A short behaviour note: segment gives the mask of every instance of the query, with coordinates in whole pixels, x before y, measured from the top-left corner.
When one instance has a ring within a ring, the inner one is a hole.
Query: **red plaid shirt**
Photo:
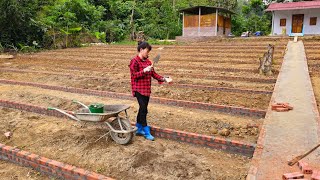
[[[129,66],[131,75],[131,79],[132,93],[133,97],[135,91],[145,96],[150,96],[151,92],[151,77],[152,77],[158,80],[159,84],[160,83],[164,82],[163,77],[157,74],[153,69],[149,72],[143,72],[143,69],[152,64],[150,60],[148,59],[144,60],[146,61],[141,60],[139,56],[136,56],[136,57],[132,59]]]

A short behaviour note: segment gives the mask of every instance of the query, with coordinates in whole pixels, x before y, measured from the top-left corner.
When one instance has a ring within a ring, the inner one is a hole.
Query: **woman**
[[[139,105],[139,111],[137,117],[137,121],[136,126],[138,129],[135,135],[143,135],[146,139],[150,140],[154,140],[154,137],[150,133],[150,128],[147,124],[147,120],[146,119],[148,111],[148,105],[150,97],[151,91],[151,77],[155,78],[160,83],[166,82],[167,78],[162,77],[154,71],[152,62],[148,58],[149,53],[152,49],[151,45],[146,42],[139,42],[137,47],[138,55],[132,59],[129,66],[130,68],[131,77],[132,95],[137,98]]]

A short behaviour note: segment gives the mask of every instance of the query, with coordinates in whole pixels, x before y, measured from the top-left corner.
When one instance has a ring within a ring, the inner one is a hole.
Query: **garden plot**
[[[135,47],[129,46],[108,46],[106,47],[93,47],[77,49],[73,49],[66,51],[61,50],[45,52],[29,56],[23,56],[11,62],[4,68],[22,68],[25,70],[30,69],[34,72],[41,71],[47,71],[45,74],[37,73],[38,79],[30,78],[34,82],[41,81],[50,82],[56,84],[88,89],[93,89],[124,93],[130,93],[129,81],[130,75],[124,69],[128,70],[127,66],[130,60],[114,60],[112,50],[119,52],[132,57],[135,51]],[[227,59],[225,63],[216,65],[208,58],[208,54],[199,54],[200,58],[207,59],[208,63],[199,64],[197,59],[179,67],[180,64],[173,63],[177,58],[182,56],[184,46],[180,47],[176,46],[177,51],[172,52],[173,47],[166,47],[170,53],[162,53],[163,58],[157,67],[159,74],[168,75],[172,76],[176,83],[181,84],[212,86],[218,86],[232,88],[264,90],[272,91],[274,82],[270,83],[260,82],[260,79],[276,78],[277,73],[267,78],[254,72],[258,68],[248,65],[229,63]],[[176,97],[179,100],[195,101],[253,108],[265,109],[268,105],[268,99],[270,99],[270,95],[255,95],[234,93],[214,92],[199,88],[178,88],[167,86],[153,86],[153,91],[155,96],[170,98]],[[15,71],[12,76],[18,76],[21,81],[25,81],[30,77],[31,73],[21,72],[25,75],[19,75]],[[210,67],[213,63],[217,67],[235,68],[232,72],[222,69],[211,70]],[[60,72],[69,75],[64,78],[60,75],[56,74],[47,74],[51,71]],[[246,54],[257,56],[261,56],[261,49],[260,52],[246,52]],[[229,53],[229,57],[238,57],[237,48],[235,53]],[[256,103],[246,101],[247,98],[253,99],[257,99]],[[132,49],[127,55],[125,50],[121,51],[118,49]],[[212,46],[204,46],[202,50],[206,48],[209,52]],[[10,79],[15,79],[6,72],[5,76]],[[219,55],[214,51],[210,54],[213,56]],[[241,68],[246,68],[252,71],[241,70]],[[170,61],[164,61],[170,56]],[[251,79],[255,79],[253,83],[249,81]],[[99,53],[99,51],[107,51],[103,53]],[[229,80],[223,77],[233,78]],[[169,63],[174,64],[171,68]],[[203,71],[202,67],[208,68]],[[189,47],[192,51],[194,47]],[[192,63],[192,67],[187,67]],[[216,46],[220,48],[225,46]],[[259,48],[264,46],[255,46]],[[22,64],[21,62],[30,62]],[[32,60],[35,56],[36,60]],[[96,63],[90,62],[95,61]]]
[[[90,127],[79,129],[73,121],[67,121],[56,118],[4,108],[0,108],[0,112],[2,116],[0,125],[2,129],[14,129],[13,136],[10,140],[0,137],[0,141],[8,145],[17,147],[27,151],[32,152],[45,157],[80,167],[119,179],[212,179],[213,177],[219,179],[244,179],[248,169],[249,159],[245,157],[226,153],[205,148],[200,148],[184,144],[158,139],[154,142],[147,141],[141,137],[136,137],[133,143],[127,146],[123,146],[116,144],[109,139],[108,141],[103,140],[94,142],[101,133],[103,133],[103,129],[99,129]]]
[[[258,129],[257,128],[262,122],[261,120],[254,118],[240,117],[194,109],[190,109],[154,104],[150,104],[148,120],[151,125],[195,133],[225,137],[218,134],[218,131],[226,127],[232,133],[228,136],[238,140],[255,143],[257,138]],[[31,104],[43,107],[53,106],[62,109],[77,110],[77,105],[72,103],[72,100],[75,99],[87,104],[94,102],[100,102],[106,104],[129,104],[132,108],[128,111],[132,121],[135,121],[136,113],[137,115],[138,105],[134,101],[118,100],[103,97],[99,97],[49,90],[39,88],[14,85],[6,85],[0,84],[0,99],[27,104]],[[256,125],[252,127],[249,125]]]
[[[306,52],[310,75],[316,100],[317,101],[318,111],[320,111],[320,106],[319,108],[320,100],[320,47],[319,40],[306,40],[305,42],[304,40],[305,50]]]
[[[232,47],[217,47],[217,49],[213,49],[216,47],[206,47],[205,52],[198,49],[190,48],[187,47],[183,48],[178,46],[172,49],[166,46],[161,52],[162,57],[160,61],[179,61],[186,62],[190,61],[195,62],[199,61],[204,62],[214,62],[217,60],[248,60],[248,64],[250,61],[255,63],[266,51],[267,46],[259,48],[257,50],[249,48],[244,50],[238,49],[238,47],[230,46]],[[84,58],[89,62],[93,61],[98,58],[105,61],[110,60],[114,62],[122,61],[125,62],[132,58],[132,57],[136,52],[136,48],[133,46],[129,46],[122,48],[121,47],[117,48],[107,46],[102,49],[97,49],[94,47],[83,48],[83,50],[63,51],[60,50],[56,51],[45,52],[34,55],[35,57],[40,58],[45,58],[49,55],[58,59],[70,58],[76,60],[80,57],[80,60]],[[283,61],[281,58],[284,50],[281,46],[281,48],[275,50],[274,56],[275,60]],[[160,51],[155,48],[151,52],[150,57]],[[83,51],[87,51],[84,55]],[[78,55],[81,54],[81,56]]]
[[[0,142],[11,146],[15,146],[40,155],[120,179],[160,178],[173,179],[244,179],[248,169],[249,159],[235,155],[230,155],[220,151],[178,143],[157,138],[155,142],[146,141],[140,137],[136,137],[133,143],[127,146],[120,146],[111,141],[100,140],[96,143],[91,143],[103,133],[103,129],[89,126],[84,128],[78,127],[74,121],[40,115],[11,109],[1,108],[3,130],[12,130],[15,137],[9,140],[1,137]],[[263,52],[262,48],[253,53],[249,53],[250,49],[241,55],[237,55],[245,44],[240,43],[234,47],[234,53],[226,53],[219,51],[210,53],[213,48],[210,44],[197,48],[186,46],[166,47],[169,51],[161,53],[162,57],[156,69],[161,74],[170,73],[174,80],[173,85],[153,85],[153,97],[161,97],[179,100],[245,107],[255,109],[267,109],[271,94],[240,93],[208,90],[190,86],[196,85],[272,91],[275,83],[257,82],[266,78],[274,80],[277,76],[277,71],[272,77],[266,77],[245,69],[255,69]],[[130,87],[128,63],[135,53],[135,46],[103,46],[49,51],[27,55],[20,55],[15,59],[0,62],[0,71],[1,79],[14,81],[29,82],[58,86],[79,88],[130,94]],[[243,142],[256,143],[259,131],[258,127],[262,124],[262,119],[236,116],[214,112],[150,103],[148,119],[150,125],[223,138],[227,137],[231,139]],[[135,121],[138,107],[134,100],[124,100],[78,94],[23,85],[2,84],[0,86],[0,99],[9,101],[35,105],[43,107],[54,106],[63,109],[73,110],[78,107],[70,102],[75,99],[88,104],[94,102],[99,102],[107,104],[127,104],[132,107],[129,111],[131,121]],[[275,51],[276,70],[280,68],[283,46]],[[201,50],[198,58],[180,58],[186,53],[191,56]],[[221,129],[228,129],[230,135],[220,134]],[[175,84],[187,84],[191,87],[178,88]],[[196,74],[208,74],[208,77],[192,76]],[[150,57],[155,56],[157,51],[155,46]],[[238,79],[223,79],[223,77],[242,77]],[[258,81],[242,80],[245,78],[254,78]],[[222,79],[213,79],[212,76],[222,76]],[[231,47],[229,43],[224,48]],[[234,73],[229,68],[235,68]],[[34,140],[28,137],[34,136]],[[205,66],[205,70],[200,69]]]
[[[154,85],[152,88],[153,96],[161,97],[179,100],[183,100],[199,102],[212,103],[217,104],[251,108],[262,109],[266,109],[268,105],[271,94],[234,93],[230,92],[217,91],[213,91],[197,88],[176,88],[172,86],[168,85]],[[75,76],[71,79],[69,76],[65,76],[45,74],[23,73],[16,73],[1,73],[1,77],[3,78],[20,81],[24,81],[63,86],[74,87],[86,89],[92,89],[103,90],[121,93],[125,93],[130,94],[130,83],[129,79],[126,81],[115,81],[107,79],[99,80],[90,79],[85,77],[79,77]],[[37,76],[37,78],[29,78],[33,76]]]

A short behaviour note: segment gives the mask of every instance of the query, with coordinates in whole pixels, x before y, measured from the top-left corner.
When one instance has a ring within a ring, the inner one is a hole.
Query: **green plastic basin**
[[[96,103],[95,104],[91,104],[89,107],[91,113],[104,113],[104,104]]]

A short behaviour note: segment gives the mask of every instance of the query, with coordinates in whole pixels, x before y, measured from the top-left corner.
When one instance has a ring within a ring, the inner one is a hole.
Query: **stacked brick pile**
[[[316,170],[312,169],[312,167],[308,165],[308,163],[301,161],[298,162],[299,169],[302,171],[300,172],[287,173],[283,174],[283,180],[288,180],[292,179],[301,180],[320,180],[320,170]],[[307,175],[311,175],[311,178],[307,178],[306,179],[305,174]]]

